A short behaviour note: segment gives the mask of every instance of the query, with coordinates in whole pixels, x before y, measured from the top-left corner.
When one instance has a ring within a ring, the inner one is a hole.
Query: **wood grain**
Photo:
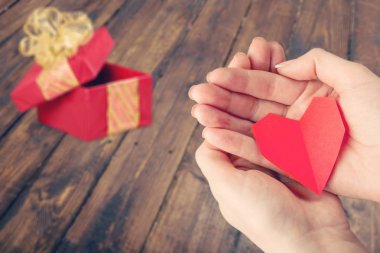
[[[238,232],[225,221],[220,213],[218,205],[212,196],[207,183],[197,166],[194,159],[194,154],[201,141],[201,133],[204,128],[198,125],[186,150],[178,170],[167,195],[163,203],[159,214],[150,233],[144,248],[143,252],[154,252],[156,248],[166,252],[230,252],[234,249]],[[251,250],[253,250],[253,246],[251,242]]]
[[[357,0],[353,5],[353,14],[355,14],[355,19],[353,25],[353,31],[352,36],[350,57],[355,61],[362,63],[368,67],[378,75],[380,75],[380,66],[379,62],[380,56],[380,15],[379,17],[380,9],[380,5],[379,1],[375,0]]]
[[[0,44],[3,44],[3,41],[12,34],[16,32],[24,23],[25,19],[21,18],[15,19],[12,17],[18,16],[25,17],[30,14],[33,9],[40,7],[46,6],[52,0],[32,0],[28,1],[21,1],[17,2],[14,6],[7,11],[2,14],[0,21]]]
[[[10,9],[12,5],[13,5],[18,2],[16,1],[18,0],[3,0],[0,4],[0,13],[3,13]]]
[[[263,37],[270,41],[277,41],[286,48],[288,44],[290,37],[292,26],[297,17],[297,13],[300,0],[294,0],[276,1],[270,0],[268,1],[254,0],[250,9],[243,21],[239,36],[236,41],[232,50],[233,54],[240,51],[246,52],[251,42],[254,37]],[[234,56],[232,53],[230,57]]]
[[[297,57],[311,49],[316,47],[320,47],[340,56],[346,58],[349,48],[349,44],[351,24],[351,8],[350,1],[344,0],[329,0],[325,1],[313,0],[304,0],[300,6],[298,16],[294,24],[290,42],[287,51],[287,57],[292,58]]]
[[[40,1],[34,0],[32,1],[19,1],[3,3],[4,12],[0,17],[0,56],[2,60],[2,67],[0,70],[0,82],[2,83],[0,86],[0,139],[10,126],[11,127],[13,122],[20,118],[21,114],[16,109],[14,105],[10,101],[9,93],[11,89],[29,66],[30,60],[25,58],[21,58],[18,52],[18,41],[22,38],[23,34],[21,28],[27,17],[34,8],[42,7],[48,5],[52,0],[48,0]],[[16,20],[12,17],[18,16]]]
[[[154,126],[140,132],[133,132],[126,137],[94,191],[92,195],[68,233],[60,251],[80,252],[93,250],[135,252],[140,250],[159,210],[164,196],[169,187],[195,125],[194,121],[189,114],[191,104],[187,97],[188,82],[202,79],[208,69],[215,67],[226,58],[226,48],[230,47],[243,15],[248,5],[248,1],[243,0],[233,3],[229,1],[208,1],[186,37],[182,46],[173,54],[165,75],[158,81],[154,99],[155,115]],[[204,47],[210,43],[213,47]],[[88,222],[97,219],[96,223]],[[228,13],[237,13],[229,16]]]
[[[16,4],[18,0],[2,0],[4,1],[0,2],[0,15],[4,13],[9,10],[12,6],[12,5]]]

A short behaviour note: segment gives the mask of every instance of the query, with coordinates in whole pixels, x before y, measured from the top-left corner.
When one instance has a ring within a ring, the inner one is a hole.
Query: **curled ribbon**
[[[20,41],[19,50],[24,56],[34,56],[36,62],[45,69],[53,68],[55,64],[73,55],[77,52],[78,47],[87,43],[93,35],[93,26],[91,21],[85,13],[81,12],[62,12],[53,7],[49,7],[45,8],[38,8],[29,16],[23,28],[27,36]]]

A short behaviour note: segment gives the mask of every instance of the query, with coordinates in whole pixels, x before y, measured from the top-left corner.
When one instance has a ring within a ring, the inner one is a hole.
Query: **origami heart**
[[[346,129],[341,112],[334,98],[318,97],[313,99],[311,103],[302,117],[299,121],[285,118],[281,116],[273,114],[269,114],[252,126],[252,131],[259,149],[264,157],[290,176],[310,189],[319,194],[324,188],[334,167],[336,161],[345,136]]]

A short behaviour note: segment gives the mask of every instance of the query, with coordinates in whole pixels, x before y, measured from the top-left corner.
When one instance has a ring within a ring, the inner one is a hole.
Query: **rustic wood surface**
[[[192,103],[187,97],[189,87],[204,80],[205,74],[212,69],[226,64],[234,52],[247,50],[253,36],[263,36],[271,40],[278,40],[286,49],[288,59],[295,57],[314,47],[322,47],[343,57],[363,63],[380,75],[380,0],[205,0],[124,0],[0,0],[0,54],[2,67],[0,71],[0,252],[262,252],[244,236],[224,221],[203,177],[194,161],[194,153],[201,140],[201,128],[189,114]],[[151,126],[89,143],[85,143],[41,124],[37,121],[34,110],[20,114],[11,102],[9,95],[14,86],[31,64],[31,59],[21,57],[17,51],[17,43],[23,35],[22,25],[28,15],[34,8],[48,5],[71,11],[82,10],[88,12],[96,26],[106,25],[117,42],[109,61],[152,73],[155,79],[154,96],[154,122]],[[380,205],[372,202],[342,198],[352,228],[371,252],[380,252]]]

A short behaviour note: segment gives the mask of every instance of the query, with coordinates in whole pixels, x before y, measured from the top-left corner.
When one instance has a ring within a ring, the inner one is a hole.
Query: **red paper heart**
[[[282,117],[274,114],[269,114],[251,127],[258,146],[264,157],[290,176],[310,189],[319,194],[324,188],[332,171],[334,166],[344,139],[346,129],[343,121],[343,117],[337,104],[333,98],[319,97],[313,99],[311,103],[302,117],[299,121]]]

